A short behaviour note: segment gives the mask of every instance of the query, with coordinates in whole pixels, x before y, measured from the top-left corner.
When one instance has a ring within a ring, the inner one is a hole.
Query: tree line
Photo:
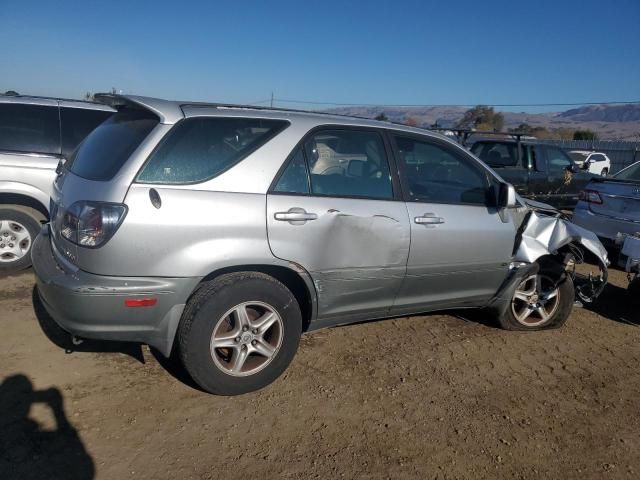
[[[496,112],[493,107],[482,105],[478,105],[467,110],[463,116],[457,123],[455,128],[465,129],[489,132],[504,132],[504,115],[500,112]],[[596,132],[588,129],[580,129],[564,128],[550,129],[540,126],[532,126],[526,123],[521,123],[517,128],[509,128],[506,133],[519,133],[543,139],[597,140],[598,136]],[[419,126],[432,128],[440,126],[437,123],[433,125],[420,125],[416,118],[408,115],[403,120],[404,124],[410,126]],[[383,111],[375,117],[376,120],[387,121],[389,120]]]

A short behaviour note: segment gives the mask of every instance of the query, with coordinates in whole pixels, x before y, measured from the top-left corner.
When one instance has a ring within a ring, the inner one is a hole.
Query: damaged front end
[[[561,271],[561,275],[567,274],[572,276],[576,289],[577,298],[586,303],[592,303],[602,292],[607,282],[608,268],[609,262],[606,250],[594,233],[574,224],[561,212],[546,205],[527,201],[526,209],[519,209],[522,221],[514,250],[513,265],[529,265],[549,261],[565,266]],[[576,265],[585,262],[585,251],[596,259],[600,269],[598,274],[589,273],[588,277],[577,278],[575,269]]]

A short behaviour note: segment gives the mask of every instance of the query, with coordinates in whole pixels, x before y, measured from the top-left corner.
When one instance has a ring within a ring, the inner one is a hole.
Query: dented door
[[[410,230],[406,206],[402,201],[280,195],[267,195],[267,220],[269,243],[273,253],[277,257],[294,262],[305,268],[313,278],[318,297],[318,316],[320,320],[338,316],[352,320],[356,317],[368,316],[377,312],[387,312],[391,306],[404,276],[409,249]]]

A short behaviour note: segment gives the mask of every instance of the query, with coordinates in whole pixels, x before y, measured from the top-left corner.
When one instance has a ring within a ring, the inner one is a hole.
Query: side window
[[[305,142],[304,149],[309,168],[311,193],[315,195],[358,197],[381,199],[393,199],[393,193],[391,175],[382,137],[378,132],[354,130],[325,130],[314,134]]]
[[[557,173],[565,171],[571,167],[572,163],[568,156],[561,150],[557,148],[553,147],[546,147],[547,163],[549,173]]]
[[[287,126],[288,122],[280,120],[230,117],[196,117],[185,119],[176,125],[149,159],[138,176],[137,181],[143,183],[155,183],[176,184],[202,182],[215,177],[236,164],[263,145]]]
[[[517,143],[476,143],[472,148],[472,152],[475,154],[488,165],[495,168],[512,167],[517,165],[518,156],[517,155]]]
[[[0,103],[0,150],[31,153],[60,154],[60,132],[57,106],[46,106],[8,103]]]
[[[400,166],[404,173],[403,177],[410,200],[415,201],[434,203],[486,205],[491,204],[490,195],[490,185],[485,171],[478,165],[473,164],[472,161],[437,144],[408,137],[394,137],[399,154]]]
[[[79,144],[90,133],[100,124],[111,116],[113,112],[80,108],[61,107],[60,111],[61,121],[62,153],[67,159]]]
[[[599,154],[593,154],[589,159],[590,161],[595,162],[600,162],[605,160],[603,155]]]
[[[309,177],[306,162],[302,148],[299,148],[284,171],[278,181],[274,189],[275,192],[284,193],[289,193],[306,194],[310,193],[309,184]]]

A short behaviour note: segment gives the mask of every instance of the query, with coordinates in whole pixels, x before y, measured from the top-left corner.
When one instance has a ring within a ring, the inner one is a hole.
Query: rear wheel
[[[240,272],[223,275],[199,288],[187,304],[178,332],[179,352],[183,364],[196,383],[208,392],[223,395],[235,395],[257,390],[271,383],[280,376],[291,362],[297,350],[302,329],[302,315],[295,297],[281,282],[267,275],[256,272]]]
[[[536,274],[526,277],[514,291],[510,306],[498,319],[501,326],[508,330],[540,330],[560,327],[567,321],[573,306],[575,293],[572,279],[565,275],[559,283],[553,279],[558,276],[542,271]]]
[[[31,265],[31,248],[34,241],[40,230],[40,221],[41,215],[31,209],[11,206],[0,208],[0,271],[15,271],[25,269]]]
[[[603,168],[601,172],[601,176],[605,177],[608,176],[609,171],[608,170],[607,168]]]

